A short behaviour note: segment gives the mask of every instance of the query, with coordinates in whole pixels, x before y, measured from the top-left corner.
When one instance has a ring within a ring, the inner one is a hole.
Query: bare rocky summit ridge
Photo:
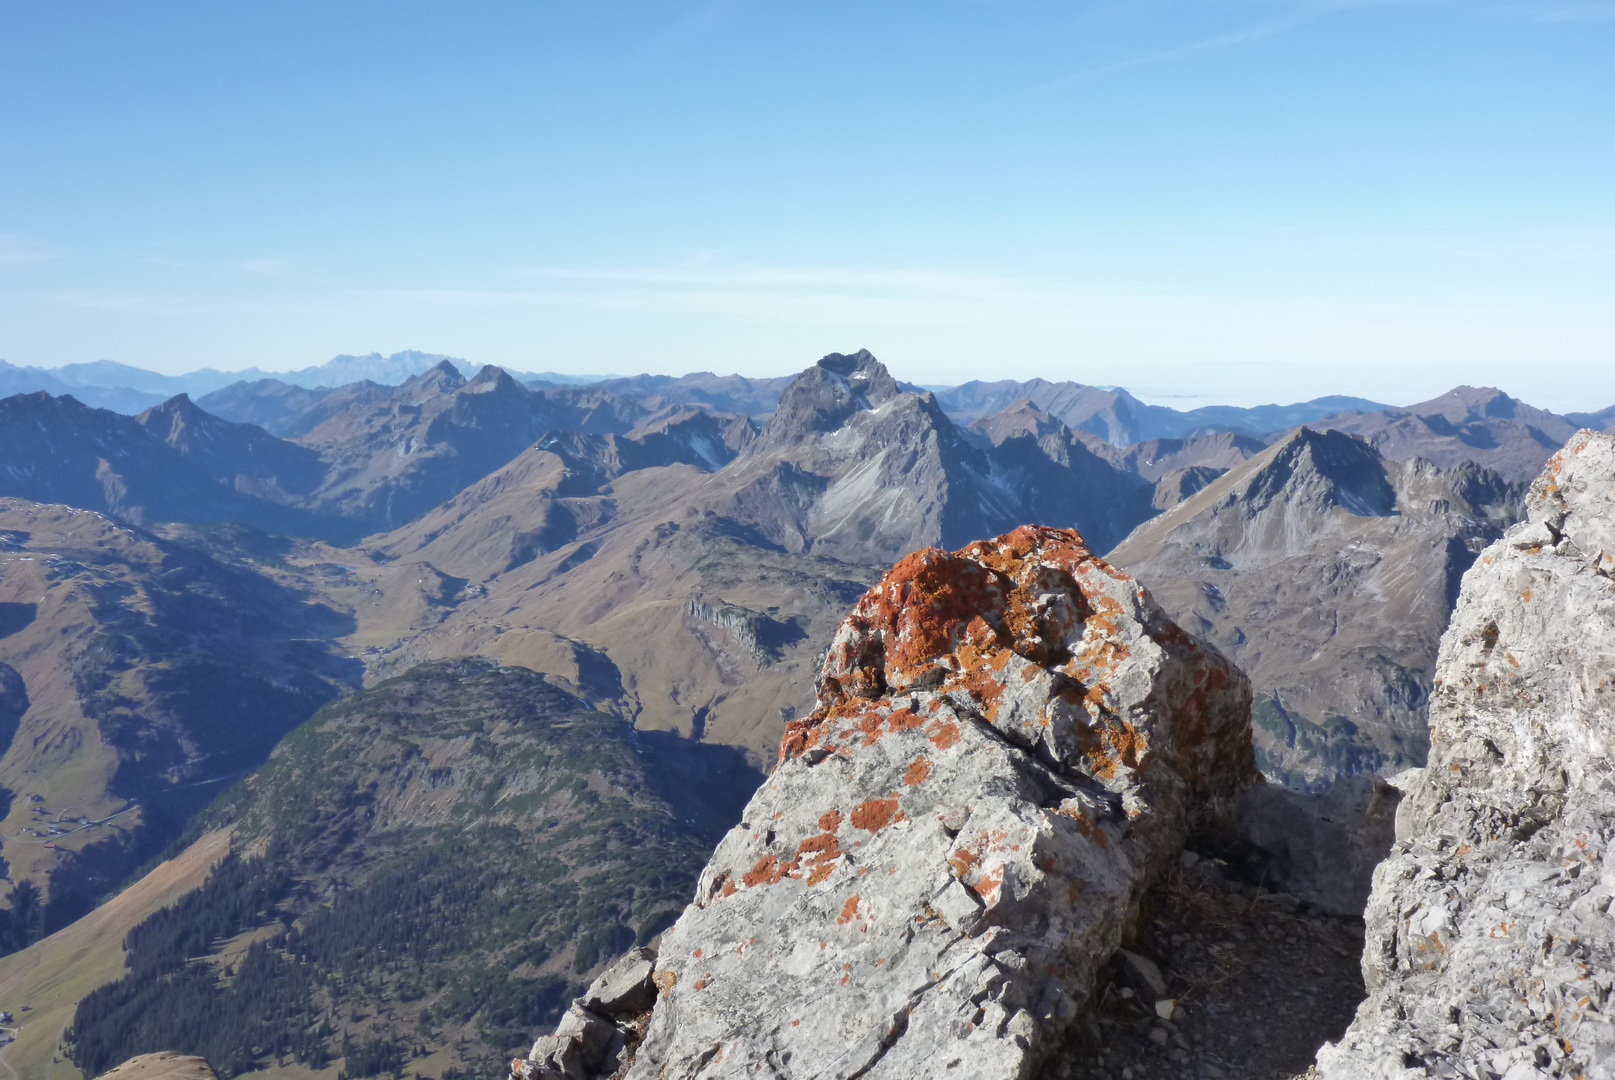
[[[220,436],[195,454],[197,424],[186,424],[178,415],[184,408],[171,402],[137,418],[86,406],[70,396],[54,397],[43,392],[0,399],[0,495],[106,513],[137,525],[165,521],[205,522],[234,521],[266,528],[322,534],[330,524],[307,512],[282,505],[284,492],[274,476],[278,471],[286,477],[284,487],[297,488],[308,479],[308,452],[256,430],[214,420],[212,434]],[[246,440],[256,456],[248,461]]]
[[[136,419],[143,427],[216,482],[236,491],[283,505],[295,505],[319,486],[327,474],[327,464],[310,448],[275,437],[257,425],[233,423],[210,414],[181,394],[139,414]]]
[[[163,1051],[135,1056],[102,1074],[102,1080],[216,1080],[215,1074],[204,1058],[184,1055],[171,1051]]]
[[[1615,924],[1611,920],[1615,873],[1606,857],[1615,834],[1615,652],[1615,437],[1584,430],[1572,437],[1531,487],[1527,519],[1489,547],[1465,577],[1453,621],[1442,639],[1430,719],[1431,759],[1398,811],[1396,848],[1375,873],[1363,967],[1370,994],[1341,1042],[1319,1053],[1319,1073],[1327,1080],[1456,1076],[1512,1080],[1615,1077]]]
[[[1322,424],[1368,438],[1387,458],[1406,462],[1421,457],[1445,468],[1467,459],[1495,470],[1510,480],[1524,483],[1536,476],[1549,456],[1575,431],[1577,426],[1564,417],[1525,404],[1496,389],[1460,386],[1437,398],[1401,409],[1387,408],[1374,411],[1344,413],[1330,417]]]
[[[949,548],[1035,520],[1080,529],[1099,549],[1109,546],[1150,515],[1148,489],[1084,448],[1080,442],[1051,433],[1040,440],[1016,439],[985,448],[950,421],[931,392],[905,390],[869,352],[831,354],[793,380],[758,436],[727,470],[737,506],[731,515],[754,524],[766,538],[792,551],[807,550],[848,561],[884,564],[896,555],[935,543]]]
[[[1394,463],[1361,437],[1302,428],[1144,524],[1107,556],[1143,581],[1167,611],[1191,632],[1207,637],[1250,673],[1257,697],[1254,717],[1259,758],[1268,775],[1311,786],[1340,774],[1393,771],[1423,762],[1425,719],[1437,645],[1462,576],[1480,549],[1518,515],[1520,488],[1469,462],[1443,469],[1422,461]]]
[[[660,992],[629,1078],[711,1078],[774,1074],[870,1077],[1024,1077],[1086,1008],[1097,971],[1132,928],[1143,892],[1179,851],[1194,819],[1210,821],[1258,778],[1250,745],[1247,682],[1237,668],[1172,624],[1137,583],[1099,559],[1071,531],[1027,526],[951,553],[929,548],[906,556],[854,607],[835,636],[819,678],[815,711],[788,724],[777,767],[704,869],[692,904],[663,938],[653,980]],[[518,1072],[544,1077],[564,1074],[519,1064]],[[539,1057],[553,1060],[558,1047],[541,1039]]]

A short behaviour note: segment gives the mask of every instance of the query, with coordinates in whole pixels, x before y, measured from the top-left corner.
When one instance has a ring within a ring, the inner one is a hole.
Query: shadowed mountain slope
[[[370,529],[386,529],[405,523],[506,463],[550,429],[625,431],[633,425],[605,399],[581,406],[524,387],[500,368],[487,367],[468,382],[446,361],[394,389],[377,392],[368,388],[343,403],[327,397],[316,409],[337,408],[298,438],[299,443],[318,451],[332,464],[329,478],[309,499],[313,507],[366,522]]]
[[[277,438],[256,425],[233,423],[206,412],[181,394],[140,414],[136,419],[149,433],[178,452],[181,458],[221,485],[244,494],[283,505],[296,504],[320,486],[328,467],[315,450]]]
[[[1425,462],[1392,463],[1365,441],[1345,434],[1302,428],[1137,529],[1108,557],[1139,577],[1175,619],[1228,652],[1253,678],[1259,754],[1266,772],[1289,782],[1316,782],[1336,774],[1372,771],[1423,761],[1427,743],[1424,726],[1436,647],[1465,568],[1516,514],[1521,488],[1469,462],[1444,470]]]
[[[964,424],[1001,411],[1023,398],[1075,430],[1086,431],[1116,446],[1124,446],[1142,439],[1177,436],[1202,425],[1184,414],[1164,407],[1143,404],[1124,390],[1095,387],[1072,382],[1051,383],[1041,378],[1024,381],[1006,380],[994,382],[972,381],[939,393],[936,397],[943,410]]]
[[[646,375],[606,380],[593,384],[596,388],[638,400],[647,410],[657,410],[673,405],[695,405],[718,412],[764,417],[773,412],[781,393],[794,377],[749,378],[737,375],[720,376],[709,372],[694,372],[682,376]]]
[[[357,683],[361,667],[330,646],[329,639],[351,630],[351,622],[242,564],[220,561],[194,546],[175,543],[97,513],[0,498],[0,672],[11,672],[9,729],[0,751],[0,784],[8,794],[1,828],[11,879],[44,885],[50,902],[49,927],[80,913],[138,863],[177,835],[189,814],[219,791],[219,784],[260,763],[281,736],[341,690]]]
[[[135,418],[85,406],[71,397],[52,397],[44,392],[0,399],[0,494],[107,513],[136,524],[170,520],[198,523],[231,521],[275,530],[338,537],[359,535],[354,527],[283,505],[299,486],[306,488],[320,469],[317,456],[249,427],[215,420],[184,399],[174,399]]]
[[[460,661],[427,665],[328,706],[286,739],[267,763],[205,813],[194,828],[232,827],[236,849],[200,890],[130,932],[127,976],[85,997],[72,1023],[73,1060],[92,1075],[134,1053],[165,1049],[203,1055],[223,1078],[289,1058],[316,1070],[344,1053],[349,1076],[399,1071],[422,1057],[488,1077],[532,1039],[608,959],[663,930],[683,907],[715,837],[735,819],[732,810],[698,830],[684,821],[700,811],[653,766],[626,722],[593,710],[528,669]],[[746,793],[761,777],[736,773],[729,786]]]
[[[307,388],[271,379],[237,382],[197,398],[197,405],[205,411],[231,422],[256,424],[272,434],[288,438],[301,433],[303,418],[336,391],[329,387]]]
[[[1205,434],[1182,439],[1158,439],[1146,440],[1114,452],[1113,463],[1119,467],[1154,482],[1187,468],[1201,467],[1224,471],[1234,468],[1264,450],[1267,445],[1263,440],[1239,433],[1225,432]]]
[[[1578,428],[1588,428],[1598,431],[1615,431],[1615,404],[1604,409],[1595,412],[1575,413],[1566,414],[1565,419],[1573,424]]]
[[[1230,468],[1263,449],[1264,444],[1247,436],[1223,433],[1179,439],[1156,439],[1117,449],[1090,432],[1075,432],[1024,398],[999,413],[977,420],[968,430],[992,443],[997,474],[1023,495],[1028,520],[1074,521],[1097,550],[1108,550],[1141,521],[1178,502]]]
[[[42,391],[54,396],[70,395],[93,408],[102,408],[125,414],[133,414],[162,401],[166,395],[118,387],[78,386],[59,378],[53,372],[33,367],[20,367],[0,360],[0,398],[21,394],[32,394]]]
[[[1185,412],[1140,402],[1124,389],[1034,379],[1026,381],[970,382],[938,393],[938,399],[946,412],[964,424],[997,413],[1023,398],[1076,430],[1088,432],[1119,448],[1151,439],[1176,438],[1207,431],[1235,431],[1256,437],[1351,409],[1369,411],[1386,408],[1375,402],[1346,396],[1330,396],[1303,403],[1251,407],[1207,406]]]

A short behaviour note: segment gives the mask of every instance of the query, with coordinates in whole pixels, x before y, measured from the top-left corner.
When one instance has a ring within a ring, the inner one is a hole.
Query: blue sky
[[[827,351],[870,347],[901,376],[927,383],[1035,375],[1121,385],[1163,403],[1288,401],[1338,391],[1407,404],[1462,382],[1493,385],[1562,411],[1615,403],[1615,2],[1141,0],[1107,3],[710,0],[694,4],[352,2],[58,3],[0,0],[0,359],[44,366],[103,358],[174,372],[202,366],[292,369],[341,353],[420,348],[528,370],[789,373]]]

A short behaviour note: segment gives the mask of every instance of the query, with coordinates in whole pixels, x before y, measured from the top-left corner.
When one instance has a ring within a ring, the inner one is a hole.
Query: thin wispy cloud
[[[652,52],[672,51],[718,33],[732,25],[753,0],[703,0],[675,19],[651,39],[649,46]]]
[[[187,298],[157,295],[74,290],[33,292],[26,294],[33,302],[83,311],[125,313],[172,312],[195,308],[194,301]]]
[[[1538,23],[1592,23],[1615,22],[1615,3],[1545,4],[1497,4],[1488,0],[1288,0],[1258,0],[1254,3],[1237,0],[1217,5],[1231,13],[1260,8],[1268,10],[1268,16],[1241,23],[1226,30],[1181,43],[1142,49],[1047,81],[1037,89],[1050,92],[1111,75],[1231,50],[1308,27],[1332,18],[1355,12],[1398,9],[1449,10],[1456,14],[1485,15]],[[1196,12],[1202,15],[1210,5],[1194,4]]]
[[[1495,9],[1499,13],[1533,22],[1545,24],[1615,23],[1615,4],[1546,4],[1542,5],[1510,5]]]
[[[1248,24],[1226,32],[1183,44],[1149,51],[1087,68],[1046,82],[1039,89],[1046,91],[1054,91],[1110,75],[1227,50],[1292,31],[1320,20],[1329,12],[1309,9]]]
[[[293,263],[287,260],[278,258],[256,258],[239,263],[239,268],[244,271],[255,274],[281,277],[290,276],[296,269]]]
[[[1235,344],[1290,340],[1297,355],[1339,352],[1344,342],[1366,355],[1382,354],[1399,335],[1405,343],[1390,350],[1399,355],[1444,335],[1486,352],[1484,327],[1543,325],[1541,298],[1506,298],[1477,294],[1442,298],[1359,295],[1261,295],[1117,287],[1098,283],[971,272],[758,267],[711,268],[629,267],[617,269],[545,268],[523,272],[535,287],[523,289],[420,288],[366,294],[394,304],[469,309],[562,309],[718,318],[729,322],[779,325],[916,326],[1062,334],[1130,349],[1136,346],[1203,352],[1196,335],[1209,334]],[[1604,325],[1585,340],[1608,348],[1615,326]]]
[[[0,233],[0,270],[24,267],[50,261],[56,257],[54,250],[41,242],[15,234]]]

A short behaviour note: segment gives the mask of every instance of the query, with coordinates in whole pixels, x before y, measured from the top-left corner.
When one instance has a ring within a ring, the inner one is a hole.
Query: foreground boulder
[[[1025,1078],[1087,1004],[1096,973],[1132,929],[1142,892],[1180,849],[1193,819],[1229,813],[1240,789],[1257,780],[1249,729],[1250,686],[1241,672],[1169,621],[1137,582],[1091,554],[1074,531],[1026,527],[954,553],[928,548],[905,557],[856,606],[840,627],[823,665],[815,712],[788,725],[777,766],[706,866],[694,902],[663,938],[653,978],[660,994],[628,1077],[634,1080],[777,1076],[834,1078]]]
[[[1320,1075],[1328,1080],[1398,1077],[1615,1078],[1615,866],[1605,856],[1615,832],[1615,500],[1615,437],[1583,431],[1566,443],[1531,489],[1527,519],[1486,550],[1464,578],[1458,606],[1439,649],[1428,764],[1397,812],[1397,847],[1374,874],[1363,967],[1370,994],[1342,1041],[1319,1052]]]

